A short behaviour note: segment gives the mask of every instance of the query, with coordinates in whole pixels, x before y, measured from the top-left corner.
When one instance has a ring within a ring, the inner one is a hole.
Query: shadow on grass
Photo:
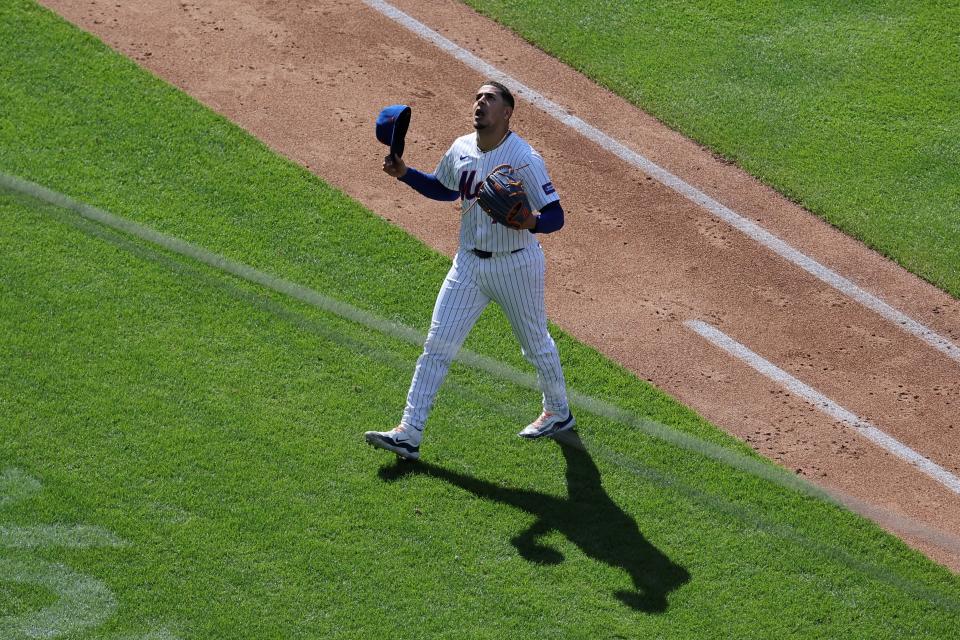
[[[386,481],[392,481],[408,475],[419,474],[441,479],[481,497],[510,505],[536,516],[537,520],[525,531],[512,538],[511,542],[523,558],[538,564],[558,564],[565,559],[560,552],[540,542],[540,538],[555,530],[562,533],[589,557],[626,571],[634,584],[635,591],[622,590],[614,593],[619,600],[635,610],[651,613],[664,612],[667,608],[667,594],[690,581],[690,574],[685,568],[673,562],[643,536],[634,520],[609,497],[602,486],[599,470],[577,434],[572,431],[555,436],[565,458],[568,497],[564,499],[540,492],[508,488],[471,476],[453,471],[425,462],[398,462],[380,469],[379,476]]]
[[[537,543],[537,539],[553,529],[564,533],[588,555],[628,571],[639,591],[618,593],[619,598],[638,609],[652,611],[665,610],[665,596],[689,580],[688,571],[673,563],[645,540],[635,524],[602,490],[597,469],[578,437],[557,436],[568,462],[567,472],[570,498],[566,501],[540,493],[506,489],[484,481],[430,465],[420,465],[422,469],[389,468],[381,470],[381,476],[388,479],[412,472],[435,476],[482,496],[516,506],[541,517],[528,531],[513,540],[523,556],[535,562],[562,562],[561,553]],[[410,375],[411,345],[389,347],[364,335],[352,338],[339,326],[329,324],[326,311],[322,320],[290,306],[289,298],[265,294],[259,285],[241,284],[227,273],[155,247],[148,241],[140,240],[33,197],[0,187],[0,208],[8,202],[45,213],[53,219],[146,260],[167,268],[185,279],[195,279],[198,286],[210,286],[330,342],[341,345],[366,358]],[[684,499],[740,522],[750,530],[762,531],[789,545],[797,545],[825,561],[839,563],[866,576],[952,612],[960,612],[960,602],[951,583],[944,592],[915,577],[903,575],[891,565],[876,562],[883,554],[852,553],[844,539],[815,537],[780,518],[687,483],[669,473],[638,464],[627,457],[597,445],[590,446],[596,455],[636,476]],[[443,388],[473,402],[484,402],[483,394],[448,379]],[[573,480],[579,476],[594,476],[593,481]],[[503,413],[507,405],[492,407]],[[659,598],[660,608],[649,606]],[[568,451],[572,445],[579,453]]]

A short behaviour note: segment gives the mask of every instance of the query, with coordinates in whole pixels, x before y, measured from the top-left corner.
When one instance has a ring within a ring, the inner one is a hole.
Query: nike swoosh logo
[[[469,157],[467,155],[463,155],[458,159],[463,160],[465,159]]]

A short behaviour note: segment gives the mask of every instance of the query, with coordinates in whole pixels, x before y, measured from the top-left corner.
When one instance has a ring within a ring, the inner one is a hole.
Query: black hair
[[[484,83],[486,85],[495,87],[500,93],[505,102],[513,109],[515,104],[513,95],[506,86],[499,82],[491,80]]]

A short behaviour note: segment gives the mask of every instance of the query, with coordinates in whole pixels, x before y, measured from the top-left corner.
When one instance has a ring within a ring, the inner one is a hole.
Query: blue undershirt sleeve
[[[558,200],[548,203],[540,212],[536,225],[531,231],[533,233],[552,233],[562,228],[564,221],[564,212]]]
[[[433,174],[426,174],[408,166],[406,173],[399,180],[408,185],[422,195],[433,200],[448,201],[456,200],[460,195],[458,191],[452,190],[443,185],[437,177]]]

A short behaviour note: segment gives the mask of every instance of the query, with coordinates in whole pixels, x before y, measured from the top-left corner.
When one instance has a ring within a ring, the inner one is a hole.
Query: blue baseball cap
[[[376,121],[376,137],[382,143],[389,146],[392,154],[398,158],[402,157],[404,149],[404,142],[411,116],[411,107],[404,105],[391,105],[383,109],[379,114]]]

